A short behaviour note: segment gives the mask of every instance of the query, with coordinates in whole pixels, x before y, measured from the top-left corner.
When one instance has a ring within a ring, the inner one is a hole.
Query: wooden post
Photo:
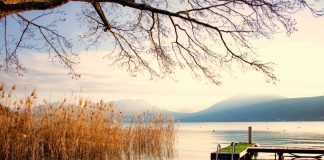
[[[248,143],[251,144],[252,144],[252,128],[250,125],[248,128]]]
[[[278,155],[278,160],[284,160],[283,153],[277,153]]]

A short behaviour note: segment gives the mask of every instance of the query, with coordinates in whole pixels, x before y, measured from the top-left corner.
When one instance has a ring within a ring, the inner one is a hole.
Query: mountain
[[[157,107],[142,100],[136,100],[126,99],[108,102],[113,104],[117,110],[124,111],[126,114],[126,119],[131,119],[133,111],[141,114],[148,111],[151,114],[164,112],[175,116],[176,120],[180,120],[182,122],[221,122],[234,121],[238,122],[243,121],[324,121],[324,96],[299,98],[287,98],[275,96],[264,96],[250,97],[244,96],[246,97],[234,97],[224,100],[198,112],[191,113],[171,112]],[[43,108],[49,106],[39,106],[32,109],[37,112],[39,107]]]
[[[159,113],[164,113],[172,115],[178,118],[178,119],[186,117],[188,117],[189,113],[176,112],[172,112],[164,109],[162,109],[147,102],[143,100],[124,99],[116,101],[111,101],[110,103],[114,105],[114,106],[117,110],[124,111],[126,114],[126,119],[128,119],[132,118],[132,113],[135,112],[141,114],[148,111],[148,112],[152,114]]]
[[[208,108],[198,112],[190,114],[180,118],[175,117],[181,121],[194,122],[202,122],[225,121],[313,121],[324,120],[324,96],[318,96],[320,97],[296,98],[270,97],[257,97],[253,98],[233,99],[226,100],[218,103]]]
[[[126,116],[127,117],[131,117],[133,113],[134,112],[138,112],[136,113],[141,114],[145,112],[153,113],[168,112],[168,111],[161,109],[143,100],[124,99],[120,99],[122,100],[115,101],[111,101],[106,103],[107,107],[108,106],[111,104],[114,106],[117,111],[121,111],[125,112]],[[38,113],[40,109],[49,108],[51,105],[55,107],[59,107],[61,103],[62,102],[53,102],[53,103],[45,105],[41,105],[33,107],[33,112]],[[65,107],[69,108],[69,104],[66,104]]]
[[[124,99],[121,100],[108,102],[112,104],[118,110],[125,111],[126,113],[130,113],[135,112],[142,113],[147,111],[154,112],[159,112],[163,111],[163,110],[143,100]]]
[[[261,96],[235,96],[225,100],[219,102],[215,104],[210,107],[200,111],[194,113],[191,115],[197,115],[214,112],[218,112],[227,110],[232,109],[239,109],[243,107],[255,104],[267,102],[276,100],[281,99],[283,99],[283,97],[277,96],[272,96],[265,95]]]

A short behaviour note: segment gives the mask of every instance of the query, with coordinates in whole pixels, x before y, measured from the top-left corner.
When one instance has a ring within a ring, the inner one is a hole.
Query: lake
[[[228,145],[232,142],[247,142],[247,136],[248,128],[250,125],[253,129],[253,141],[262,146],[284,146],[307,147],[324,147],[324,122],[206,122],[204,123],[177,123],[177,127],[178,131],[176,141],[176,150],[177,154],[175,159],[184,160],[206,160],[210,159],[210,153],[216,150],[217,144],[221,144],[222,148]],[[274,159],[274,154],[259,154],[258,158],[261,159],[267,158],[268,159]]]

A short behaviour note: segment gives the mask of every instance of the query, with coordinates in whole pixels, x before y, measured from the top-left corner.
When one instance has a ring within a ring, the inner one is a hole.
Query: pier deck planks
[[[294,154],[322,154],[318,156],[314,156],[311,158],[319,158],[323,156],[324,152],[324,148],[315,148],[289,147],[249,147],[247,150],[247,152],[251,154],[260,152],[271,153],[277,153],[278,157],[279,160],[283,160],[284,158],[283,154],[286,153],[287,153],[293,156],[289,156],[291,157],[306,158],[306,156],[299,156]]]

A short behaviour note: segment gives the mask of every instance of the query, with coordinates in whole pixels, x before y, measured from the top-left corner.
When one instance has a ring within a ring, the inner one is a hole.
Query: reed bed
[[[114,106],[103,101],[95,103],[88,99],[79,98],[78,102],[69,102],[65,99],[61,102],[48,104],[46,100],[43,100],[41,106],[38,102],[35,90],[28,96],[21,99],[12,98],[12,95],[16,89],[16,86],[6,90],[3,82],[0,86],[0,153],[0,159],[107,159],[111,160],[128,159],[172,159],[174,155],[175,127],[173,117],[163,113],[150,115],[148,112],[140,114],[134,112],[132,122],[124,124],[125,113],[116,110]]]

